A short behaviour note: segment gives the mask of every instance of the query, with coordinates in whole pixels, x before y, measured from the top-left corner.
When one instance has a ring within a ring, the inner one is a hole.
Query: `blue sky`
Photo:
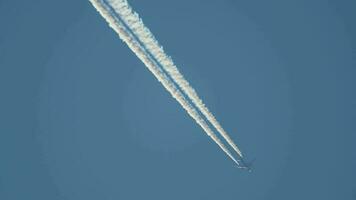
[[[249,160],[256,159],[252,173],[237,169],[233,164],[172,98],[87,1],[45,1],[25,2],[0,0],[0,199],[236,199],[340,199],[351,200],[356,198],[355,99],[355,39],[356,31],[354,23],[356,5],[351,1],[240,1],[234,0],[212,1],[191,0],[171,1],[156,0],[146,1],[133,0],[129,1],[212,111]]]

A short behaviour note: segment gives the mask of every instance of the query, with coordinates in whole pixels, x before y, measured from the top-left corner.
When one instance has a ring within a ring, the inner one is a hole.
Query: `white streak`
[[[180,72],[172,60],[164,51],[149,29],[146,27],[136,12],[134,12],[126,0],[107,0],[110,5],[115,9],[116,13],[118,13],[126,24],[133,32],[142,43],[163,68],[177,84],[182,90],[189,98],[200,111],[208,120],[218,131],[221,135],[236,152],[242,158],[242,154],[237,146],[222,127],[211,112],[210,112],[196,92],[190,85],[189,83]]]
[[[158,80],[165,88],[181,105],[187,112],[201,127],[207,134],[207,135],[211,137],[226,154],[238,165],[240,164],[237,161],[226,147],[214,133],[210,128],[205,121],[199,114],[195,109],[185,98],[178,88],[174,84],[165,74],[160,68],[158,64],[152,59],[142,46],[125,26],[121,21],[121,19],[117,17],[115,13],[111,12],[111,8],[105,1],[101,0],[89,0],[97,10],[106,20],[119,36],[145,65],[154,75]]]

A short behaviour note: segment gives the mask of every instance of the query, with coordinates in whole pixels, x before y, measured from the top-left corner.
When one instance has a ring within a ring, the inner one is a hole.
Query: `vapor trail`
[[[196,92],[190,85],[189,83],[180,72],[170,57],[165,53],[163,49],[155,38],[151,32],[144,24],[137,13],[132,9],[126,0],[106,0],[110,5],[122,19],[125,23],[132,31],[138,39],[143,45],[146,48],[173,80],[189,98],[200,111],[217,130],[233,149],[238,153],[241,158],[243,157],[241,152],[237,146],[222,127],[211,112],[210,112]]]
[[[238,161],[234,158],[230,152],[226,147],[214,133],[205,121],[199,114],[192,105],[188,102],[180,91],[161,69],[157,63],[151,57],[145,50],[146,49],[142,46],[125,26],[125,25],[117,15],[112,10],[111,6],[102,0],[89,0],[96,9],[105,19],[109,24],[110,27],[114,29],[119,36],[145,65],[154,75],[162,84],[165,88],[181,105],[188,113],[201,127],[226,154],[238,165],[239,165]]]

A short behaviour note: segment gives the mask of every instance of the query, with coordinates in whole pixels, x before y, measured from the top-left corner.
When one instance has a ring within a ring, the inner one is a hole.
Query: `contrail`
[[[125,26],[125,25],[117,15],[117,14],[113,12],[111,6],[103,0],[89,0],[96,9],[103,17],[108,22],[110,27],[114,29],[119,36],[145,65],[154,75],[162,84],[165,88],[181,105],[187,112],[201,127],[213,140],[228,156],[231,159],[239,166],[239,162],[233,157],[231,153],[210,128],[203,118],[199,114],[192,105],[188,102],[180,91],[161,69],[157,63],[150,56],[145,50],[145,49],[136,39],[131,33]]]
[[[200,111],[217,130],[221,135],[236,152],[242,159],[243,155],[237,146],[222,127],[211,112],[210,112],[196,92],[190,85],[189,83],[180,72],[169,56],[165,53],[163,49],[155,38],[151,32],[144,24],[137,13],[132,9],[126,0],[107,0],[108,4],[112,7],[125,23],[132,31],[138,39],[143,45],[151,54],[154,58],[162,67],[194,104]]]

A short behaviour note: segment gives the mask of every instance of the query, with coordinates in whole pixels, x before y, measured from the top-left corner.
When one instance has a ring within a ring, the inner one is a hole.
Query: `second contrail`
[[[231,159],[239,166],[239,162],[236,160],[228,149],[220,140],[210,128],[203,118],[199,114],[192,105],[188,102],[180,91],[169,78],[165,74],[160,68],[158,64],[150,56],[146,51],[144,47],[139,43],[133,34],[127,29],[125,25],[117,15],[117,13],[112,12],[112,7],[103,0],[89,0],[97,10],[106,20],[113,29],[117,32],[120,37],[129,47],[162,84],[167,90],[182,106],[187,112],[202,128],[213,140],[228,156]]]

